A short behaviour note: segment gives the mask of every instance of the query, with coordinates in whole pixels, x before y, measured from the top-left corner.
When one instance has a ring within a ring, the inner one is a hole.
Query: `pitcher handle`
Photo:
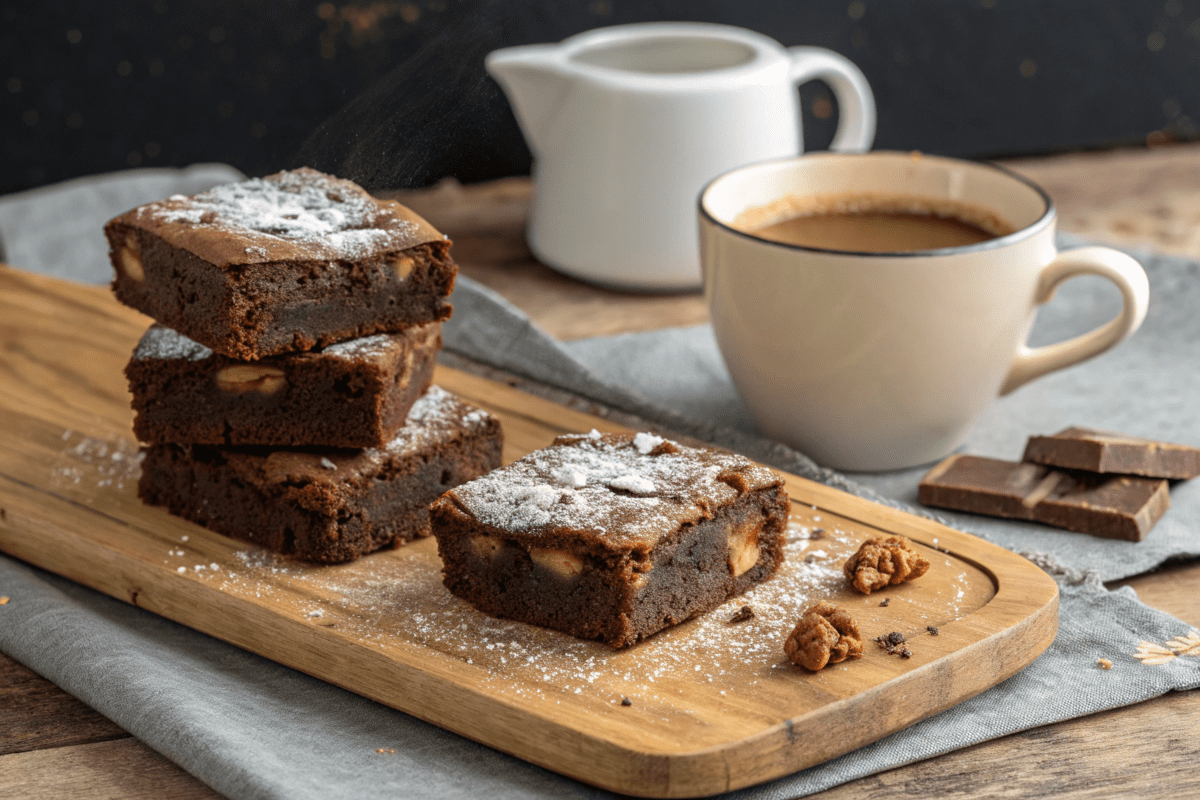
[[[861,70],[850,60],[833,51],[823,48],[801,46],[788,48],[791,60],[790,79],[797,85],[817,78],[830,86],[837,101],[839,114],[838,129],[830,146],[832,151],[863,152],[870,150],[876,131],[876,109],[870,85]]]
[[[1084,247],[1060,253],[1040,274],[1036,304],[1041,305],[1051,300],[1057,287],[1070,278],[1082,275],[1095,275],[1106,278],[1116,285],[1122,293],[1123,303],[1121,312],[1107,323],[1091,331],[1058,343],[1036,348],[1021,345],[1000,391],[1002,396],[1034,379],[1098,355],[1124,340],[1139,328],[1147,312],[1149,296],[1148,279],[1142,266],[1134,258],[1115,250],[1103,247]]]

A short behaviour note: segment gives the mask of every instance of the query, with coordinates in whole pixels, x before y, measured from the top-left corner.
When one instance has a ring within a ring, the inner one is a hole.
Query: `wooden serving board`
[[[797,477],[786,477],[793,505],[785,565],[776,578],[714,611],[624,651],[480,614],[442,588],[435,543],[428,539],[344,565],[316,566],[280,558],[142,505],[135,495],[138,461],[123,367],[150,320],[115,303],[106,288],[75,285],[0,268],[0,551],[562,774],[615,791],[650,797],[694,797],[757,784],[844,754],[977,694],[1016,673],[1050,644],[1057,630],[1057,588],[1042,571],[1020,557],[976,538]],[[558,433],[621,429],[611,423],[463,372],[440,368],[437,382],[502,418],[506,462],[547,444]],[[897,630],[908,636],[911,659],[889,654],[869,641],[863,658],[812,674],[787,662],[782,644],[804,608],[822,598],[849,608],[867,640]],[[915,540],[933,565],[919,581],[866,597],[847,591],[840,565],[865,537],[894,532]],[[735,624],[728,619],[745,604],[756,616]]]

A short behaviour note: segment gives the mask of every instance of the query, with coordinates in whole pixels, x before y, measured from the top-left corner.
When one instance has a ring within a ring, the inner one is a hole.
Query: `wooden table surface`
[[[986,797],[1141,798],[1153,793],[1176,797],[1200,796],[1200,691],[1172,694],[1130,707],[1033,729],[842,785],[816,796],[823,800],[889,798],[897,794],[921,797]],[[553,336],[568,339],[702,323],[707,315],[699,295],[640,296],[597,289],[559,275],[534,261],[524,243],[522,232],[530,194],[528,180],[510,179],[465,188],[449,181],[429,190],[397,195],[455,240],[455,254],[465,273],[506,296]],[[0,798],[216,798],[217,794],[97,713],[8,657],[0,655]],[[1200,258],[1200,145],[1188,144],[1144,150],[1121,150],[1002,162],[1044,185],[1059,207],[1060,229],[1098,240]],[[1200,629],[1200,562],[1192,561],[1111,585],[1131,585],[1144,601]]]

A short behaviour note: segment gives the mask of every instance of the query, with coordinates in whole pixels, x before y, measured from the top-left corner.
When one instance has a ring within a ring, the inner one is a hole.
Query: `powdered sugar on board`
[[[807,606],[828,598],[850,609],[867,639],[899,629],[913,639],[929,625],[941,626],[984,605],[975,584],[990,584],[981,576],[969,577],[961,564],[944,554],[926,551],[935,568],[957,576],[936,603],[914,601],[918,583],[888,591],[889,605],[881,608],[879,593],[865,597],[849,591],[840,567],[865,536],[861,530],[844,530],[825,521],[823,529],[795,516],[787,528],[784,565],[775,578],[699,617],[622,651],[537,627],[487,616],[450,594],[441,584],[441,572],[432,541],[425,540],[343,565],[321,566],[290,560],[256,548],[240,550],[222,571],[193,571],[194,557],[179,557],[188,579],[206,580],[226,592],[268,599],[306,624],[332,628],[366,646],[383,649],[414,644],[479,669],[480,679],[491,692],[518,698],[565,701],[566,696],[582,695],[618,705],[628,697],[637,708],[673,709],[662,713],[687,713],[688,693],[698,690],[731,696],[752,692],[760,681],[795,681],[800,670],[786,660],[782,644]],[[731,621],[745,604],[753,609],[752,619]],[[806,559],[816,549],[826,555]]]

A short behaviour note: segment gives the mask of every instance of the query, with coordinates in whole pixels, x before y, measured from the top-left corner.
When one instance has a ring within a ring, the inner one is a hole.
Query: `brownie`
[[[344,562],[387,546],[394,546],[429,533],[429,506],[444,490],[488,472],[500,463],[502,434],[498,419],[434,386],[413,406],[406,425],[386,447],[356,451],[160,444],[143,447],[144,459],[138,489],[139,497],[148,504],[166,506],[170,512],[228,536],[311,561]]]
[[[153,325],[144,335],[125,370],[133,400],[135,436],[144,443],[261,445],[282,446],[379,447],[390,441],[404,424],[410,408],[430,385],[441,340],[440,322],[409,327],[397,334],[379,334],[334,344],[309,352],[286,354],[251,362],[224,357],[165,326]]]
[[[353,183],[304,168],[215,188],[189,198],[179,195],[134,209],[108,222],[105,230],[116,275],[112,285],[117,299],[222,355],[251,361],[280,353],[308,350],[338,341],[446,319],[457,268],[449,254],[450,241],[412,211],[395,202],[377,200]]]
[[[789,504],[781,477],[741,457],[726,452],[689,448],[647,433],[602,435],[595,431],[587,435],[559,436],[552,445],[444,494],[432,507],[432,526],[444,567],[444,584],[456,595],[489,614],[549,628],[622,648],[709,610],[774,575],[781,562]]]

